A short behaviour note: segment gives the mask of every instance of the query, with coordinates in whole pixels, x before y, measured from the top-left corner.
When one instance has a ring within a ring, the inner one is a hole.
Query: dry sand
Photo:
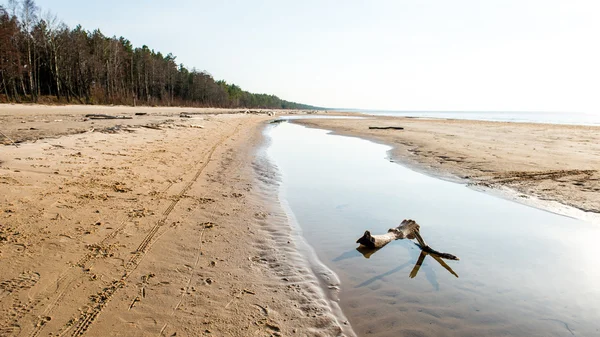
[[[587,219],[596,219],[600,211],[600,126],[586,126],[451,120],[420,119],[396,117],[373,117],[368,119],[313,119],[296,121],[302,125],[332,130],[336,133],[364,138],[393,146],[391,158],[409,166],[451,179],[458,180],[477,186],[492,188],[507,188],[517,192],[522,202],[551,207],[557,202],[584,211],[573,215],[588,214]],[[370,126],[382,127],[389,126],[404,127],[404,130],[385,130],[369,129]],[[526,201],[531,199],[554,202],[549,204]]]
[[[342,315],[334,315],[338,305],[328,300],[304,256],[296,249],[300,243],[291,231],[288,220],[277,199],[279,181],[274,169],[257,152],[260,148],[264,123],[272,118],[264,114],[208,114],[216,111],[192,110],[203,115],[180,119],[178,113],[192,109],[166,108],[0,106],[0,130],[20,145],[0,145],[0,336],[291,336],[336,336],[350,329]],[[93,121],[82,118],[85,113],[133,114],[135,112],[149,113],[130,120]]]

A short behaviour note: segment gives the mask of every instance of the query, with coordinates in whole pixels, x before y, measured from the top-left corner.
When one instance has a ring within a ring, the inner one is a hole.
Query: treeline
[[[183,106],[310,109],[314,107],[283,100],[273,95],[250,93],[233,84],[217,81],[205,71],[190,70],[176,63],[176,57],[171,54],[164,55],[145,46],[134,48],[128,39],[104,36],[99,30],[87,31],[80,26],[71,29],[57,19],[56,15],[46,14],[42,15],[34,0],[9,0],[7,7],[0,6],[0,101],[19,102],[41,102],[51,97],[53,101],[69,103],[94,104],[151,105]]]

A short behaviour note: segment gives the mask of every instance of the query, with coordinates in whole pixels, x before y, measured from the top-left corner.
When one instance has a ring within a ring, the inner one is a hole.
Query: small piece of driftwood
[[[137,116],[144,116],[148,114],[144,112],[143,112],[138,112],[134,114]]]
[[[388,130],[386,129],[399,130],[404,130],[404,127],[388,126],[381,127],[377,126],[369,126],[369,129]]]
[[[0,130],[0,135],[4,136],[6,138],[16,147],[20,146],[12,139],[8,136],[2,132]]]
[[[86,114],[85,117],[91,119],[132,119],[132,117],[124,116],[114,116],[103,114]]]
[[[147,124],[149,125],[140,125],[140,127],[151,129],[157,130],[161,130],[161,128],[157,125],[151,124]]]
[[[451,254],[438,252],[429,246],[420,235],[420,226],[413,220],[408,219],[402,221],[398,227],[389,229],[387,233],[379,235],[373,235],[367,230],[362,237],[357,240],[356,242],[365,247],[372,249],[378,249],[383,247],[392,241],[402,239],[410,239],[408,240],[416,239],[421,250],[428,253],[439,256],[439,257],[452,260],[459,260],[459,258]]]

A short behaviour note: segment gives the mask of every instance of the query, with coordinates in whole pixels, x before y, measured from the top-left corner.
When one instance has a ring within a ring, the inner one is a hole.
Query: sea
[[[570,112],[537,112],[525,111],[521,112],[509,111],[392,111],[372,110],[338,109],[341,111],[349,111],[373,115],[390,116],[398,116],[418,118],[439,119],[458,119],[488,121],[515,122],[528,123],[562,124],[571,125],[600,125],[600,112],[596,113]]]

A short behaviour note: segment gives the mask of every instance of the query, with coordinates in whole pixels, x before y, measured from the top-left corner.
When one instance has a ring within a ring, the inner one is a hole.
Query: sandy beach
[[[0,106],[1,131],[20,146],[1,145],[0,153],[0,336],[202,336],[317,336],[342,334],[343,317],[332,315],[335,310],[297,247],[286,217],[277,200],[278,178],[268,163],[256,155],[263,141],[261,132],[270,117],[266,114],[231,114],[227,111],[168,108],[14,106]],[[90,113],[130,116],[131,120],[91,120],[83,117]],[[190,118],[179,118],[182,111],[200,113]]]
[[[329,336],[354,335],[336,303],[330,300],[303,253],[278,198],[280,179],[276,169],[259,153],[265,145],[262,133],[267,122],[275,117],[266,112],[242,113],[238,110],[72,106],[60,107],[0,105],[1,138],[0,163],[0,336],[284,336]],[[565,204],[594,215],[600,212],[600,136],[596,127],[377,117],[368,119],[313,119],[294,122],[393,145],[392,159],[421,171],[489,189],[510,188],[524,200],[535,198]],[[131,117],[127,119],[96,120],[84,117],[89,113]],[[404,130],[372,130],[369,126],[397,126]],[[332,277],[330,288],[338,286]]]
[[[590,126],[452,120],[421,119],[396,117],[371,117],[367,119],[322,119],[300,120],[295,122],[306,126],[331,130],[338,134],[359,137],[392,146],[391,156],[394,160],[420,171],[462,182],[494,192],[508,192],[522,202],[597,222],[600,210],[600,127]],[[369,127],[402,127],[404,130],[386,129],[369,129]],[[568,205],[576,210],[563,209],[560,205]]]

